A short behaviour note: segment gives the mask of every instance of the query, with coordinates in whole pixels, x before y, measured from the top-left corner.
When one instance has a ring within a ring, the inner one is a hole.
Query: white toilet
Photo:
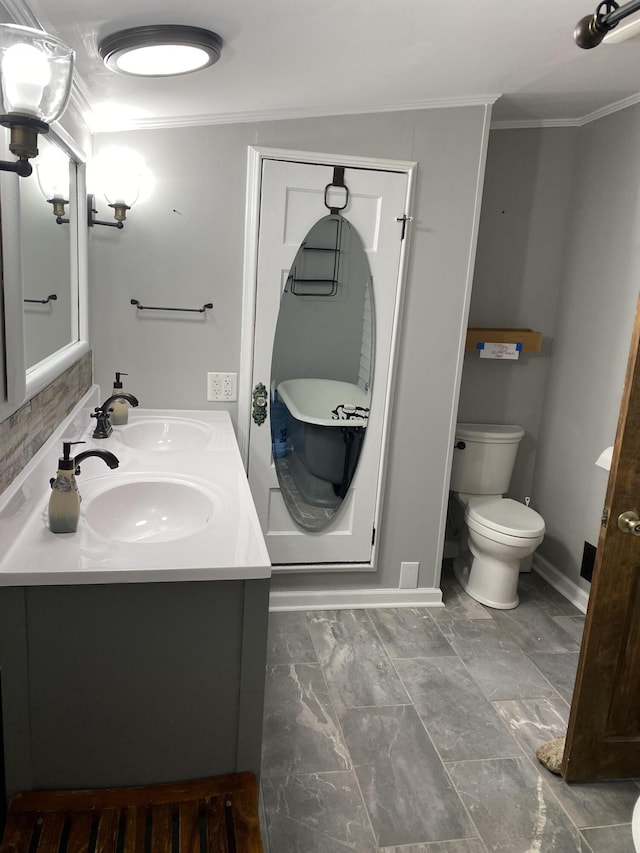
[[[521,560],[531,555],[543,540],[545,528],[544,519],[532,509],[514,500],[503,497],[509,486],[518,447],[525,432],[520,426],[510,425],[459,423],[457,427],[450,488],[455,497],[465,508],[465,528],[461,537],[461,553],[454,561],[454,573],[465,591],[476,600],[493,608],[512,609],[519,604],[517,589]]]

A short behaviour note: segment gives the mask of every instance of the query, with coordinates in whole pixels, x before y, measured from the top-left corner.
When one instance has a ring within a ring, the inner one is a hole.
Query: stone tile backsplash
[[[67,370],[59,377],[0,424],[0,493],[10,484],[44,443],[92,384],[92,353],[89,352]]]

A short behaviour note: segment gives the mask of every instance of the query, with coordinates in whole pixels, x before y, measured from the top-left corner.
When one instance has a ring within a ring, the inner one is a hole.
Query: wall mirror
[[[0,201],[2,237],[2,293],[4,308],[4,399],[0,401],[0,420],[5,418],[44,387],[88,351],[87,330],[87,250],[85,158],[68,133],[55,124],[46,136],[38,139],[39,155],[32,161],[34,170],[30,177],[21,179],[10,172],[0,173]],[[68,201],[63,218],[69,221],[58,224],[51,204],[46,199],[38,179],[38,167],[53,155],[66,165],[68,181]]]
[[[271,425],[273,457],[281,492],[290,515],[303,529],[317,531],[325,529],[339,510],[354,476],[366,434],[373,378],[374,310],[370,271],[362,240],[353,225],[340,214],[332,212],[315,223],[299,247],[286,281],[281,299],[275,334],[271,370]]]
[[[27,370],[78,339],[77,312],[72,302],[71,252],[71,221],[58,224],[53,213],[53,197],[69,201],[72,172],[75,168],[75,161],[52,140],[45,136],[38,140],[39,155],[34,160],[34,174],[31,179],[20,182],[20,221],[25,357]],[[59,173],[57,191],[49,189],[46,169]],[[68,218],[68,209],[61,219]]]

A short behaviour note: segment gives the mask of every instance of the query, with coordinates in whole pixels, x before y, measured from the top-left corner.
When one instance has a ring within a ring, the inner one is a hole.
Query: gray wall
[[[124,231],[95,228],[90,236],[91,339],[95,354],[95,378],[105,391],[110,389],[114,370],[129,372],[127,387],[148,407],[206,408],[218,406],[206,402],[206,372],[239,370],[247,145],[253,144],[294,149],[420,161],[399,357],[378,572],[275,577],[275,588],[397,587],[401,561],[418,561],[421,565],[419,586],[437,586],[441,560],[443,500],[449,476],[451,424],[455,414],[460,366],[460,343],[466,323],[469,278],[473,262],[478,197],[484,169],[487,108],[476,107],[125,133],[95,137],[94,151],[117,141],[143,153],[157,183],[152,199],[131,209]],[[197,306],[211,300],[216,308],[207,315],[144,316],[129,304],[131,296],[156,305]]]
[[[490,137],[470,320],[470,325],[530,326],[544,333],[543,353],[509,363],[480,361],[471,353],[465,357],[459,412],[459,420],[521,423],[528,431],[517,460],[511,491],[519,499],[531,494],[532,504],[544,516],[548,533],[538,552],[566,577],[586,591],[590,586],[578,576],[585,539],[596,545],[608,474],[594,465],[603,448],[613,444],[640,281],[640,256],[636,248],[640,208],[640,165],[637,155],[640,138],[640,108],[632,107],[580,128],[496,131]]]
[[[640,142],[640,109],[635,106],[575,130],[577,137],[576,178],[567,237],[567,248],[556,320],[553,358],[545,400],[533,489],[547,524],[547,535],[540,552],[557,568],[585,589],[589,586],[578,577],[584,539],[596,545],[606,486],[606,473],[593,465],[602,450],[614,440],[640,281],[640,255],[638,251],[640,164],[638,153]]]
[[[539,507],[539,497],[533,489],[533,474],[543,412],[543,400],[555,349],[556,311],[561,283],[570,210],[573,169],[577,139],[574,128],[492,131],[490,135],[469,321],[471,327],[524,327],[543,332],[543,348],[540,354],[522,354],[517,362],[480,359],[476,352],[465,353],[458,419],[463,422],[518,423],[527,431],[519,450],[509,493],[520,501],[530,495],[533,506]]]

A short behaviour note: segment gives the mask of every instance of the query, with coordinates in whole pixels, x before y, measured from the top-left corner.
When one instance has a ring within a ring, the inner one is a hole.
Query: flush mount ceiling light
[[[129,75],[159,77],[181,75],[206,68],[218,61],[223,43],[221,37],[212,31],[196,27],[179,25],[149,25],[119,31],[103,39],[97,47],[100,55],[110,70]]]

